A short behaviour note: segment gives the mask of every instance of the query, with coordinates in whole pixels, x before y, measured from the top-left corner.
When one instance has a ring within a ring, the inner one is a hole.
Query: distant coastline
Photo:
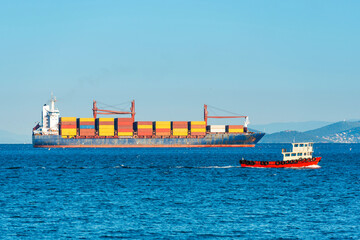
[[[288,130],[267,134],[263,137],[259,143],[287,143],[296,141],[299,142],[308,141],[312,142],[321,143],[360,143],[360,121],[343,121],[334,123],[318,128],[312,130],[304,131]]]

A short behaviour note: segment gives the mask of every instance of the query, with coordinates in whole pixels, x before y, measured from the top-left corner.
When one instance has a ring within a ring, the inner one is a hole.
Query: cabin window
[[[291,156],[290,155],[289,153],[284,155],[287,157]]]
[[[304,156],[308,155],[306,154],[308,153],[304,153]]]
[[[296,153],[292,153],[291,156],[296,156]]]
[[[304,144],[300,144],[300,147],[304,147]]]
[[[307,147],[307,144],[305,144],[305,147]]]
[[[298,147],[298,144],[295,144],[294,147]]]
[[[297,153],[297,156],[302,156],[302,153]]]

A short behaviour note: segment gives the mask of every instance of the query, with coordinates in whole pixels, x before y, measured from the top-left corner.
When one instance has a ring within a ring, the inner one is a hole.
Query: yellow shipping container
[[[118,136],[133,136],[133,132],[120,132],[119,131]]]
[[[83,122],[95,122],[95,119],[93,118],[79,118],[80,123]]]
[[[61,135],[76,135],[77,133],[77,129],[75,128],[71,129],[61,129]]]
[[[114,136],[114,131],[104,130],[99,130],[99,136]]]
[[[99,118],[99,122],[114,122],[114,118]]]
[[[114,136],[114,134],[104,133],[99,133],[99,136]]]
[[[114,132],[99,132],[99,136],[114,136],[115,135]]]
[[[103,132],[114,132],[114,129],[99,129],[99,133],[100,131]]]
[[[184,136],[188,135],[188,130],[186,129],[173,129],[173,136]]]
[[[101,129],[105,129],[103,130],[108,129],[114,129],[114,126],[112,125],[99,125],[99,131]]]
[[[205,121],[191,121],[191,123],[190,121],[191,125],[205,125]]]
[[[73,122],[71,121],[76,122],[76,117],[61,117],[61,121],[68,122]]]
[[[206,129],[204,128],[191,128],[191,130],[189,131],[196,133],[205,133],[206,131]]]
[[[152,129],[152,125],[138,125],[138,127],[137,125],[138,129]]]
[[[169,121],[156,121],[155,123],[155,127],[157,128],[166,129],[170,129],[171,127],[171,122]]]
[[[245,131],[242,129],[231,129],[230,128],[229,133],[242,133]]]

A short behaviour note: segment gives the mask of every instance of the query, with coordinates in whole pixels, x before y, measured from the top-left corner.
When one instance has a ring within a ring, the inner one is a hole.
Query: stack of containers
[[[225,133],[226,128],[225,125],[210,125],[209,127],[209,131],[212,133]]]
[[[63,136],[72,137],[77,135],[76,117],[61,117],[60,120],[60,134]]]
[[[97,119],[97,125],[99,136],[114,136],[114,118],[101,118]]]
[[[153,132],[153,123],[150,121],[139,121],[137,122],[136,123],[136,127],[138,134],[138,136],[152,136]]]
[[[95,136],[95,119],[93,118],[79,118],[78,121],[79,130],[80,136]]]
[[[201,136],[206,135],[206,126],[205,121],[191,121],[190,124],[190,134],[193,136]]]
[[[184,121],[173,121],[172,124],[172,130],[173,136],[187,136],[188,134],[188,122]]]
[[[133,136],[133,119],[131,118],[118,118],[116,119],[116,123],[118,134],[118,136]]]
[[[171,122],[169,121],[156,121],[155,124],[155,135],[158,136],[170,136],[171,128]]]
[[[244,132],[244,128],[243,125],[227,125],[227,129],[226,129],[228,133],[242,133]]]

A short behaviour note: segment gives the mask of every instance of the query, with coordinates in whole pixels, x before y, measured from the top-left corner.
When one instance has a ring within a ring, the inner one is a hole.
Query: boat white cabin
[[[306,142],[302,143],[292,143],[292,151],[288,153],[286,149],[282,149],[283,159],[283,161],[295,160],[302,159],[312,158],[313,150],[313,143],[311,142]]]

